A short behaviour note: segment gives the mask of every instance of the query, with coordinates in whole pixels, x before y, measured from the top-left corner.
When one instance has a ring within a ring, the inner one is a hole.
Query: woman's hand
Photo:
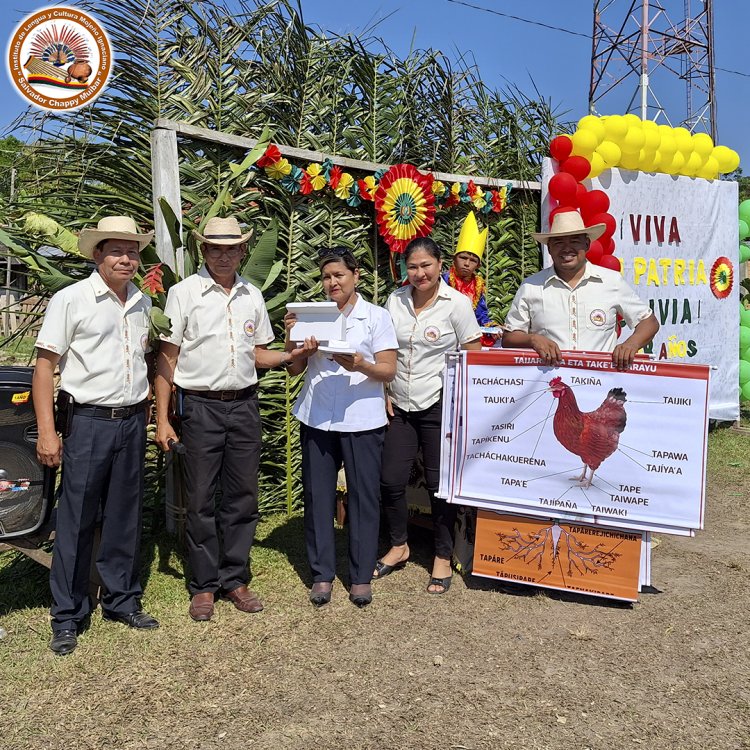
[[[331,359],[349,372],[364,372],[367,363],[360,351],[353,354],[333,354]]]

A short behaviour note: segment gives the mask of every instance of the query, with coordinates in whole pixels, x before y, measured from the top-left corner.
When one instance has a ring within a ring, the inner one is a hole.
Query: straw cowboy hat
[[[233,245],[246,242],[252,235],[252,230],[243,234],[239,224],[236,218],[232,217],[223,218],[213,217],[206,223],[203,236],[195,229],[193,233],[199,242],[215,245]]]
[[[583,234],[588,236],[590,240],[598,239],[604,232],[607,224],[601,223],[586,227],[580,213],[574,209],[567,211],[561,211],[555,214],[549,232],[545,233],[532,233],[532,237],[538,242],[544,244],[548,244],[550,238]]]
[[[98,243],[107,239],[117,239],[139,242],[139,253],[153,240],[154,232],[140,233],[133,218],[125,216],[108,216],[101,219],[98,223],[96,229],[85,228],[80,233],[78,240],[78,248],[82,255],[89,258],[93,258],[93,251]]]

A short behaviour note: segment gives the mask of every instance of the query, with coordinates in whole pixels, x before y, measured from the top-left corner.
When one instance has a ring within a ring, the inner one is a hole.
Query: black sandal
[[[378,580],[388,575],[397,570],[402,570],[405,566],[407,561],[402,561],[393,565],[387,564],[378,559],[375,565],[375,571],[372,577],[372,580]]]
[[[441,578],[431,577],[426,590],[429,594],[436,595],[442,595],[446,593],[450,587],[452,580],[452,573],[449,577]],[[443,590],[433,591],[430,590],[429,586],[441,586]]]

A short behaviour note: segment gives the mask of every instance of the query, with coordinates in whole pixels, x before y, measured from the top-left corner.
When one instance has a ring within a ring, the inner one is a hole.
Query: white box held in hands
[[[290,303],[286,305],[287,311],[295,313],[297,317],[297,321],[290,331],[290,339],[294,342],[302,343],[306,338],[315,337],[318,342],[324,344],[330,341],[340,341],[345,340],[346,332],[346,320],[335,302],[312,302],[310,303]]]

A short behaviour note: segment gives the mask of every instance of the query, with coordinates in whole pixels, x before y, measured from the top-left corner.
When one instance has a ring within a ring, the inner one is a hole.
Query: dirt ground
[[[644,594],[636,606],[458,577],[446,597],[426,594],[428,547],[425,536],[416,536],[413,561],[403,570],[377,583],[373,605],[361,611],[350,604],[338,580],[331,605],[317,611],[306,601],[307,576],[299,518],[269,518],[261,527],[254,557],[255,583],[268,608],[249,617],[220,602],[214,622],[199,625],[188,620],[181,561],[167,536],[149,541],[145,607],[163,622],[160,631],[136,633],[95,616],[72,657],[57,658],[47,649],[49,596],[41,567],[5,554],[0,560],[0,624],[8,633],[0,643],[0,748],[7,749],[264,748],[396,748],[443,749],[518,748],[523,750],[661,748],[677,750],[750,749],[750,657],[748,653],[750,491],[747,486],[750,440],[723,430],[713,435],[706,530],[695,539],[660,536],[653,554],[653,583],[660,593]],[[344,570],[345,537],[340,535],[340,570]]]

